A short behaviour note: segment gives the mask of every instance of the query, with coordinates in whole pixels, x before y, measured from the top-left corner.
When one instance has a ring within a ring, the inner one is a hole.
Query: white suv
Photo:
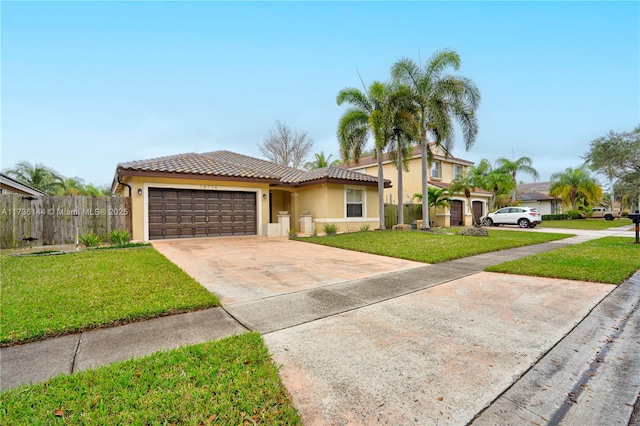
[[[520,226],[522,228],[533,228],[537,225],[542,222],[542,216],[536,209],[528,207],[505,207],[487,215],[481,219],[481,223],[486,226],[497,226],[503,224],[511,224]]]

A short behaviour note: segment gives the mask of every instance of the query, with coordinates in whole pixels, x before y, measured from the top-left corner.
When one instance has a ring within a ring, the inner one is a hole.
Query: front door
[[[450,226],[459,226],[464,225],[463,218],[463,202],[459,200],[452,200],[450,206]]]

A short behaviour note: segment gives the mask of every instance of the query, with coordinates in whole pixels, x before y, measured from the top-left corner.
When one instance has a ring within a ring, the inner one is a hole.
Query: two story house
[[[473,222],[472,215],[478,218],[488,213],[487,208],[491,193],[480,188],[476,188],[471,194],[470,204],[463,193],[455,193],[450,195],[451,201],[449,207],[436,209],[432,208],[429,215],[432,226],[448,227],[453,226],[471,226]],[[408,163],[409,170],[403,172],[403,198],[399,201],[396,185],[398,173],[396,161],[392,160],[388,154],[384,154],[383,161],[383,168],[384,178],[391,181],[393,187],[385,189],[385,202],[391,204],[410,204],[419,202],[413,199],[413,195],[422,191],[421,176],[421,148],[416,146]],[[474,162],[446,155],[442,149],[432,143],[428,145],[434,157],[430,165],[428,181],[429,186],[437,188],[450,188],[454,180],[464,175]],[[362,157],[357,164],[352,162],[343,166],[349,170],[377,177],[378,169],[377,160],[372,156]]]

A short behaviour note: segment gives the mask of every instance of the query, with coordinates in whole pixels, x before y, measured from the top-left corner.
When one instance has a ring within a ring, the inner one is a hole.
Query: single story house
[[[228,151],[215,151],[204,153],[188,153],[117,164],[112,188],[113,193],[131,197],[132,232],[134,240],[146,241],[156,239],[248,235],[286,235],[290,228],[304,233],[323,232],[324,224],[335,224],[340,231],[354,231],[365,225],[376,229],[379,224],[377,178],[336,167],[330,167],[306,171],[280,165],[260,159]],[[390,182],[385,180],[385,186],[390,186]]]
[[[518,206],[535,208],[540,213],[544,215],[560,214],[562,212],[561,205],[561,199],[550,196],[549,195],[537,192],[529,192],[525,193],[517,193]]]
[[[562,213],[562,199],[548,195],[551,182],[537,182],[535,183],[522,183],[517,185],[517,197],[518,205],[521,206],[535,208],[543,215],[560,214]]]
[[[0,173],[0,194],[14,194],[32,196],[38,197],[46,194],[28,185],[21,182],[2,173]]]

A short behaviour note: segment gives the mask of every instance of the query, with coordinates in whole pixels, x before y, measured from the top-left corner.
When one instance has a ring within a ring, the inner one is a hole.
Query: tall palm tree
[[[584,164],[581,168],[566,168],[564,172],[555,173],[551,175],[551,184],[549,190],[549,195],[561,198],[565,206],[570,206],[572,210],[576,210],[579,201],[585,204],[592,204],[597,202],[602,195],[602,190],[595,180],[591,177],[587,168]]]
[[[6,170],[6,174],[14,177],[18,180],[49,195],[55,195],[59,187],[61,186],[63,179],[59,174],[52,169],[42,164],[36,164],[35,166],[25,160],[16,164],[15,168]]]
[[[370,135],[373,135],[375,154],[378,165],[378,193],[380,229],[385,229],[384,218],[384,179],[382,163],[383,153],[389,142],[391,129],[385,111],[385,106],[388,100],[390,90],[388,85],[376,81],[369,86],[365,93],[355,88],[346,88],[340,91],[337,96],[337,104],[341,105],[346,102],[352,105],[343,115],[339,121],[337,134],[340,145],[341,156],[343,161],[354,161],[357,165]]]
[[[391,73],[394,80],[410,86],[417,98],[421,128],[420,142],[421,148],[423,223],[423,228],[429,228],[428,205],[428,172],[432,157],[428,145],[429,137],[433,138],[436,144],[449,153],[453,147],[454,141],[454,131],[453,120],[457,121],[460,125],[467,150],[474,144],[478,128],[477,119],[475,113],[481,98],[479,91],[472,81],[464,77],[445,74],[448,69],[458,70],[460,66],[460,56],[453,50],[446,49],[435,53],[422,68],[412,60],[405,58],[399,60],[392,66]]]
[[[511,175],[514,185],[517,185],[516,177],[518,172],[526,173],[532,176],[535,180],[539,179],[539,175],[536,169],[532,167],[532,159],[525,156],[513,161],[504,157],[498,158],[496,162],[497,167],[502,169]],[[512,191],[512,202],[516,202],[516,191],[514,187]]]
[[[388,118],[392,133],[390,148],[390,156],[395,161],[398,174],[397,185],[398,197],[397,224],[404,224],[404,216],[403,201],[404,197],[403,184],[403,171],[408,171],[408,160],[412,157],[414,141],[419,139],[420,131],[417,104],[414,102],[415,98],[412,91],[408,86],[394,86],[389,95],[385,108],[385,114]]]
[[[330,159],[334,156],[331,154],[327,157],[322,150],[320,153],[314,153],[314,160],[309,162],[305,162],[305,169],[309,170],[313,170],[332,166],[336,166],[340,164],[340,160],[336,159],[332,161]]]

